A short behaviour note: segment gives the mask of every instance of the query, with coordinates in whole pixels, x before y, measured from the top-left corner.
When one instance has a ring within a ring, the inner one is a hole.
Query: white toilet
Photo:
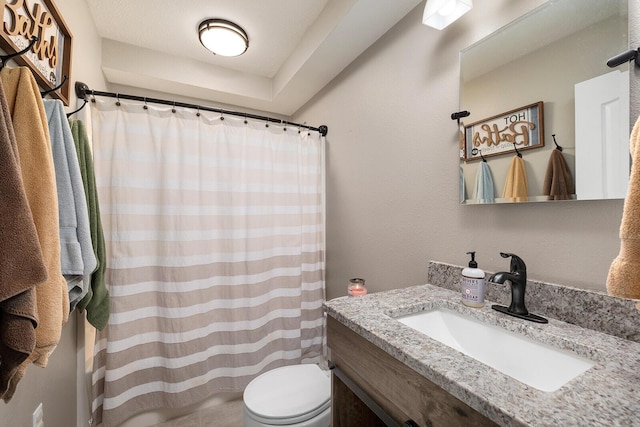
[[[302,364],[281,367],[266,372],[252,380],[246,388],[243,395],[243,418],[245,427],[267,427],[278,426],[301,427],[329,427],[331,423],[331,383],[329,371],[324,371],[316,364]]]

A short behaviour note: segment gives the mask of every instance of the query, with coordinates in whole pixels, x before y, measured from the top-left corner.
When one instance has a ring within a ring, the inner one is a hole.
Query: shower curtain
[[[112,99],[98,99],[92,105],[92,125],[95,169],[107,254],[106,282],[110,293],[111,310],[108,326],[97,334],[94,353],[93,400],[94,421],[107,427],[117,425],[138,413],[159,408],[182,407],[205,400],[218,392],[241,392],[251,379],[266,370],[289,364],[319,361],[323,353],[324,321],[321,305],[324,299],[324,138],[318,132],[190,109],[162,107]]]

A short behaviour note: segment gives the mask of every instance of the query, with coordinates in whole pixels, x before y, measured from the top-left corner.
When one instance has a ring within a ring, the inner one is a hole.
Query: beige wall
[[[474,9],[447,29],[440,31],[421,25],[422,3],[295,115],[294,119],[328,125],[327,148],[327,299],[345,295],[348,278],[364,277],[371,293],[425,282],[428,259],[463,265],[467,263],[466,251],[475,250],[481,268],[495,271],[508,268],[508,262],[499,256],[500,251],[515,252],[528,263],[529,278],[604,291],[608,269],[619,248],[618,232],[623,208],[623,201],[589,201],[529,204],[460,206],[458,199],[458,153],[457,126],[450,118],[451,112],[458,111],[459,79],[459,51],[543,2],[501,0],[488,2],[474,2]]]

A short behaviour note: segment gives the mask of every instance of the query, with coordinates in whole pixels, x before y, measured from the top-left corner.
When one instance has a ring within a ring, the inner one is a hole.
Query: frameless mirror
[[[460,109],[471,113],[460,120],[460,200],[465,204],[535,201],[612,199],[625,197],[630,172],[629,137],[629,63],[611,69],[606,64],[608,59],[628,50],[628,0],[554,0],[546,3],[462,51],[460,55],[461,70]]]

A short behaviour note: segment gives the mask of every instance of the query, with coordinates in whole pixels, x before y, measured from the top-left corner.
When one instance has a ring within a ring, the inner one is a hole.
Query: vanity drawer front
[[[336,365],[386,412],[400,424],[410,419],[422,426],[444,426],[448,427],[459,426],[496,426],[496,424],[444,390],[329,316],[327,322],[327,342],[331,351],[329,359]],[[343,415],[343,419],[333,419],[333,427],[355,425],[344,419],[344,414],[349,412],[340,406],[344,403],[336,393],[340,393],[343,385],[339,384],[333,388],[332,409],[338,417]]]

